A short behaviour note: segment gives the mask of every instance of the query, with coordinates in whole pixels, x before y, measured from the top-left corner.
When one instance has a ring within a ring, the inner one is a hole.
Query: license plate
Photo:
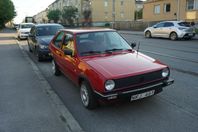
[[[131,101],[132,101],[140,99],[154,95],[155,91],[156,90],[151,90],[153,91],[149,91],[144,93],[133,95],[131,97]]]
[[[194,35],[191,33],[187,35],[192,36]]]

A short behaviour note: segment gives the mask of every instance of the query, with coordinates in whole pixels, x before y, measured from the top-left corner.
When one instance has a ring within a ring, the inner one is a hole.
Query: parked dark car
[[[65,28],[62,25],[58,24],[38,24],[34,26],[33,26],[30,31],[28,38],[28,43],[29,51],[35,53],[38,59],[38,61],[42,61],[43,59],[48,58],[50,57],[50,53],[48,47],[49,44],[51,40],[58,30],[63,29]]]
[[[58,34],[54,37],[50,44],[49,48],[52,54],[53,59],[52,64],[52,70],[55,75],[60,75],[61,72],[65,74],[68,77],[76,84],[80,87],[80,95],[82,103],[86,108],[91,109],[96,107],[99,101],[108,101],[113,100],[124,99],[132,101],[155,95],[156,94],[160,93],[163,89],[165,87],[172,84],[175,80],[169,79],[170,71],[168,66],[133,49],[136,44],[131,44],[131,47],[115,30],[107,29],[90,29],[68,29],[60,30]]]

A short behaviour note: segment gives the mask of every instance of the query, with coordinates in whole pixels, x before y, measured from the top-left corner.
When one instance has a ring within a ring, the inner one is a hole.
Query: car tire
[[[169,37],[170,39],[174,41],[175,39],[176,41],[178,37],[176,32],[172,32]]]
[[[54,60],[53,58],[52,63],[52,70],[54,75],[57,76],[61,75],[61,71],[60,71],[58,66]]]
[[[151,38],[151,32],[150,31],[146,31],[145,34],[146,39],[147,38]]]
[[[94,109],[98,106],[98,102],[95,97],[90,85],[87,81],[83,81],[80,86],[80,95],[83,106],[88,109]]]

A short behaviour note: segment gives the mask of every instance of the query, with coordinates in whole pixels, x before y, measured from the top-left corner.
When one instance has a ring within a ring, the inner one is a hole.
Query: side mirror
[[[73,56],[73,51],[70,49],[64,49],[64,54],[66,55]]]
[[[153,28],[157,28],[156,24],[155,26],[154,24]]]
[[[132,47],[133,50],[136,46],[136,43],[134,42],[129,45]]]

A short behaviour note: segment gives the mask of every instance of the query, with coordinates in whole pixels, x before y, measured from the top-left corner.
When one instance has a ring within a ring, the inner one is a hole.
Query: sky
[[[35,15],[40,12],[46,9],[49,5],[55,1],[56,0],[12,0],[13,4],[14,2],[15,9],[17,13],[17,15],[14,19],[14,23],[21,23],[26,16],[31,16]]]

